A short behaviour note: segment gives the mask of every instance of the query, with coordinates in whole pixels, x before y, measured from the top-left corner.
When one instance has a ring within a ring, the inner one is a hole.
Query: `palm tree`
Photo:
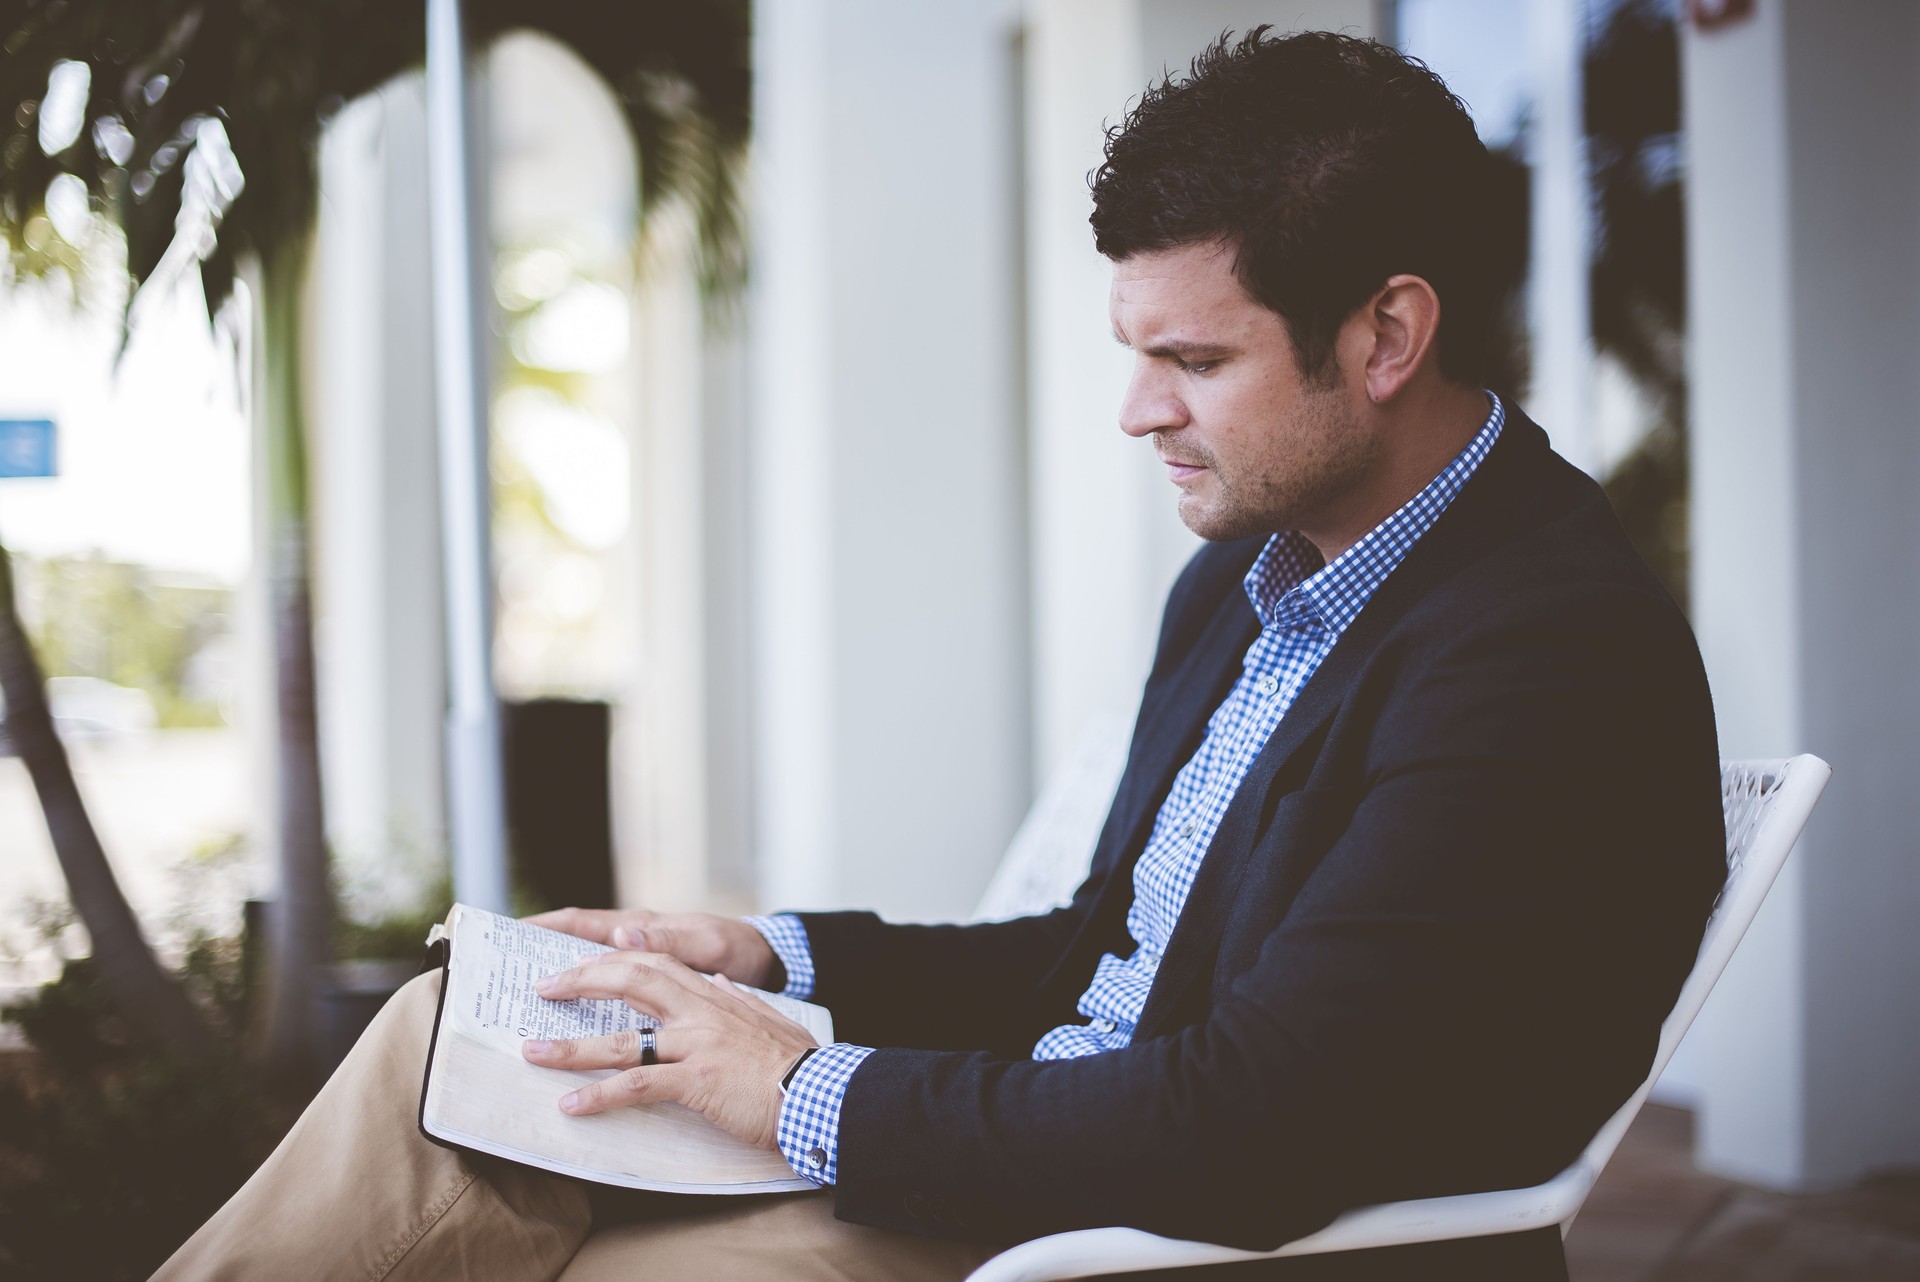
[[[1595,194],[1597,244],[1591,267],[1591,320],[1595,346],[1620,362],[1650,397],[1656,417],[1652,429],[1607,480],[1606,487],[1631,537],[1677,601],[1688,601],[1685,239],[1680,96],[1680,49],[1675,17],[1660,0],[1625,0],[1612,10],[1585,57],[1586,123]]]
[[[424,6],[383,0],[5,0],[0,22],[0,226],[19,272],[44,267],[27,233],[61,174],[84,181],[93,209],[124,229],[132,298],[197,265],[211,317],[228,299],[243,265],[257,281],[265,373],[259,396],[269,484],[269,545],[279,726],[279,889],[270,943],[267,1055],[276,1069],[301,1077],[313,1061],[313,1000],[329,951],[332,920],[316,732],[299,305],[316,213],[318,141],[326,119],[345,104],[421,63],[424,51]],[[743,275],[737,176],[749,126],[748,0],[565,0],[469,0],[468,29],[479,43],[518,28],[544,32],[571,46],[618,94],[638,148],[641,219],[672,197],[690,204],[698,224],[701,275],[711,294],[723,293]],[[126,1011],[188,1007],[152,996],[156,966],[104,864],[52,733],[37,733],[38,700],[15,691],[38,682],[23,633],[0,623],[0,676],[6,676],[10,725],[35,779],[77,911],[90,930],[103,975]],[[74,128],[43,129],[39,109],[56,74],[79,82],[84,69],[84,104]],[[152,1032],[176,1046],[192,1040],[181,1020],[152,1018]],[[11,618],[10,580],[0,577],[0,616]],[[132,942],[110,956],[101,941]]]
[[[95,963],[119,1010],[149,1039],[190,1055],[198,1055],[210,1045],[209,1029],[178,984],[163,970],[142,938],[138,922],[114,878],[102,846],[86,812],[44,696],[41,671],[17,615],[11,556],[0,546],[0,693],[5,693],[7,734],[35,785],[74,905],[81,908],[91,936]]]

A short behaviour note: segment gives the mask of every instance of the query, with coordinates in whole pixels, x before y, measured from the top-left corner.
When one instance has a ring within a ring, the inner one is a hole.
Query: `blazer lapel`
[[[1186,901],[1137,1028],[1136,1037],[1153,1036],[1211,957],[1228,923],[1240,881],[1271,811],[1267,801],[1283,771],[1290,779],[1300,772],[1287,769],[1303,748],[1320,743],[1319,733],[1340,709],[1357,676],[1382,639],[1417,601],[1483,551],[1510,514],[1511,473],[1536,453],[1546,455],[1544,432],[1513,410],[1502,437],[1455,500],[1381,585],[1313,674],[1247,772],[1222,819]]]

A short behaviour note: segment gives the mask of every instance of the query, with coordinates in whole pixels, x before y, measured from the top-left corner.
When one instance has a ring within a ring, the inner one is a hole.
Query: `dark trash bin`
[[[613,904],[613,847],[609,772],[610,706],[602,701],[540,699],[502,705],[508,839],[514,886],[531,899],[534,910],[568,906],[603,907]]]

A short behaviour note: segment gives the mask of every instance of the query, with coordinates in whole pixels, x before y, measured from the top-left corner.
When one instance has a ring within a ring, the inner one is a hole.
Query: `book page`
[[[519,1056],[521,1042],[530,1038],[567,1039],[600,1036],[630,1029],[658,1027],[659,1021],[620,1002],[577,999],[553,1002],[540,997],[534,985],[538,979],[570,968],[593,956],[613,951],[604,945],[463,905],[458,909],[447,1008],[462,1031],[480,1041]]]
[[[757,1148],[715,1127],[698,1114],[672,1103],[645,1104],[586,1116],[569,1116],[558,1109],[559,1096],[607,1074],[603,1071],[572,1071],[543,1068],[485,1046],[443,1023],[421,1119],[429,1134],[506,1159],[601,1183],[687,1193],[736,1194],[810,1189],[812,1185],[794,1173],[779,1152]]]
[[[659,1021],[617,1000],[573,999],[553,1002],[539,996],[534,984],[539,978],[574,967],[590,957],[614,951],[603,945],[461,904],[457,907],[447,1008],[461,1030],[477,1040],[519,1056],[521,1042],[530,1038],[573,1039],[606,1035],[627,1030],[659,1027]],[[831,1021],[823,1008],[744,986],[735,986],[773,1006],[782,1015],[804,1025],[821,1045],[832,1041]]]
[[[523,1037],[581,1037],[656,1024],[619,1001],[546,1001],[533,989],[534,980],[610,950],[600,945],[459,904],[442,932],[452,943],[445,1002],[423,1100],[421,1123],[430,1134],[456,1144],[585,1179],[631,1187],[705,1193],[746,1193],[809,1189],[777,1152],[755,1148],[715,1127],[696,1113],[669,1103],[644,1104],[580,1118],[561,1113],[556,1103],[563,1093],[609,1075],[613,1070],[560,1070],[529,1064],[519,1053]],[[822,1045],[832,1040],[831,1015],[822,1007],[741,987],[806,1027]]]

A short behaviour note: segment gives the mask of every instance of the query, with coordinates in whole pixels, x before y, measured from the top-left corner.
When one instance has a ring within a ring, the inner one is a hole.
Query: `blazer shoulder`
[[[1429,612],[1447,614],[1452,627],[1529,617],[1536,620],[1597,610],[1669,636],[1683,636],[1692,650],[1692,635],[1684,614],[1634,546],[1601,485],[1551,450],[1544,431],[1516,409],[1501,440],[1468,488],[1423,542],[1460,545],[1441,559],[1447,568],[1430,576]],[[1417,547],[1408,561],[1419,562],[1428,555]]]

